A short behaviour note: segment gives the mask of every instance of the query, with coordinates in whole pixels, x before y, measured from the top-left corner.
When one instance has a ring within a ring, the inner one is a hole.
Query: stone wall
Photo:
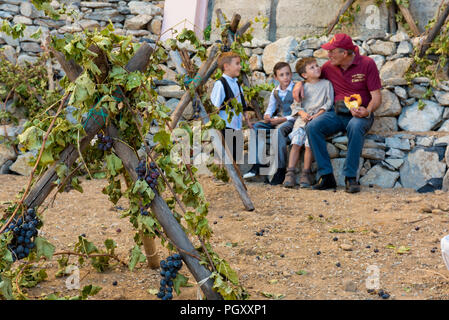
[[[161,31],[164,1],[131,1],[127,0],[89,1],[54,1],[50,4],[56,9],[59,8],[61,3],[66,3],[77,12],[76,18],[63,16],[57,21],[45,18],[43,14],[34,7],[29,0],[0,0],[0,23],[5,19],[12,23],[21,23],[26,25],[26,29],[22,38],[14,39],[0,32],[0,47],[4,48],[4,53],[8,60],[22,65],[26,61],[34,63],[42,52],[41,39],[35,39],[30,36],[40,28],[44,34],[59,35],[81,31],[84,28],[90,30],[104,27],[111,19],[117,34],[132,35],[135,41],[142,41],[155,42]],[[12,172],[27,175],[31,172],[31,168],[28,164],[29,159],[36,154],[37,150],[22,154],[19,148],[0,143],[0,174]],[[14,104],[14,100],[9,100],[6,106],[7,110],[20,119],[18,125],[9,124],[0,126],[0,141],[6,136],[13,139],[21,133],[25,122],[20,106]],[[53,67],[56,79],[61,79],[65,74],[55,60]],[[71,118],[70,112],[67,117]]]
[[[449,141],[449,81],[447,67],[440,72],[443,80],[430,98],[423,101],[426,107],[418,108],[418,101],[428,89],[430,81],[428,78],[416,78],[410,86],[404,78],[407,68],[412,64],[413,49],[422,38],[410,38],[405,32],[399,32],[393,35],[365,40],[355,40],[361,54],[369,56],[376,62],[382,81],[382,105],[375,113],[375,121],[367,137],[360,163],[359,177],[362,185],[375,185],[386,188],[401,187],[412,188],[421,192],[439,189],[449,190],[449,174],[447,170],[449,157],[446,148]],[[301,39],[289,36],[268,44],[262,48],[248,46],[247,51],[250,55],[251,80],[255,83],[273,81],[271,71],[275,63],[281,60],[289,62],[293,70],[298,59],[311,56],[316,57],[320,66],[327,61],[327,52],[319,46],[328,41],[328,37]],[[328,150],[331,157],[338,184],[343,187],[345,181],[341,173],[347,150],[347,137],[341,133],[328,139]],[[264,108],[267,104],[269,92],[262,92],[266,98]],[[298,74],[294,73],[293,80],[301,80]],[[243,166],[242,171],[246,171],[249,166]]]
[[[344,1],[334,0],[264,0],[260,1],[248,0],[243,0],[231,2],[223,0],[209,0],[209,15],[212,20],[212,27],[215,31],[215,10],[220,7],[229,18],[235,12],[239,13],[244,21],[252,20],[259,14],[269,18],[268,26],[264,30],[261,24],[255,24],[255,39],[274,41],[282,37],[291,36],[301,38],[305,36],[321,35],[326,30],[328,25],[336,16]],[[383,4],[379,7],[375,6],[375,0],[359,0],[355,3],[360,5],[360,10],[355,16],[355,20],[352,26],[342,30],[355,37],[359,37],[364,40],[385,35],[388,30],[388,20],[387,7]],[[429,20],[433,18],[441,2],[440,0],[410,0],[410,10],[421,32],[423,32]]]
[[[118,34],[131,35],[138,39],[143,37],[152,41],[156,40],[161,31],[164,0],[151,2],[122,0],[96,1],[65,1],[77,13],[76,17],[63,16],[57,21],[45,18],[42,12],[36,10],[29,0],[1,0],[0,5],[0,20],[5,19],[12,23],[21,23],[26,25],[25,36],[20,39],[14,39],[0,32],[0,46],[4,47],[11,60],[15,55],[19,63],[25,61],[34,62],[42,50],[40,46],[41,40],[29,37],[40,27],[44,34],[54,35],[81,31],[84,28],[90,30],[103,27],[111,20]],[[54,1],[50,4],[57,9],[63,1]]]
[[[384,104],[375,112],[375,121],[363,150],[360,171],[361,184],[385,187],[405,187],[417,190],[449,189],[448,159],[446,147],[449,142],[449,81],[447,70],[440,70],[444,80],[425,103],[425,109],[418,108],[418,101],[429,86],[429,78],[417,78],[409,87],[403,77],[412,62],[412,52],[421,38],[410,38],[404,31],[392,35],[382,33],[370,35],[369,39],[362,36],[354,38],[362,54],[367,55],[374,59],[379,69],[383,85],[382,94]],[[4,35],[0,39],[0,44],[11,59],[20,62],[35,59],[40,52],[39,42],[29,37],[40,25],[50,33],[59,34],[81,30],[80,26],[91,28],[106,25],[106,16],[112,20],[119,33],[132,35],[138,40],[153,41],[161,28],[163,1],[146,2],[142,1],[76,2],[72,3],[81,14],[77,22],[67,17],[58,22],[45,19],[25,0],[0,1],[0,16],[11,21],[27,23],[29,27],[24,39],[14,40]],[[272,69],[276,61],[288,61],[294,70],[295,62],[302,57],[315,56],[321,66],[327,60],[327,53],[319,45],[328,41],[328,37],[312,37],[304,38],[299,34],[289,34],[273,42],[267,39],[274,30],[268,27],[268,30],[255,30],[260,35],[252,43],[245,43],[245,49],[250,58],[250,79],[253,84],[273,82]],[[175,81],[176,73],[174,62],[170,60],[160,66],[166,73],[164,78],[168,83],[158,86],[159,102],[164,103],[173,110],[183,93]],[[26,164],[32,153],[24,154],[18,153],[11,147],[0,144],[0,173],[15,172],[28,175],[30,168]],[[238,8],[224,2],[228,6],[224,10],[229,18],[237,9],[242,15],[242,21],[251,20],[260,10],[272,17],[280,11],[267,10],[267,6],[275,4],[279,10],[287,5],[288,1],[259,1],[257,6],[246,6],[251,13],[246,16],[243,5]],[[344,183],[340,174],[346,152],[347,140],[344,135],[329,137],[328,145],[339,184]],[[19,125],[0,126],[0,135],[14,137],[19,134],[26,119],[21,119]],[[183,119],[191,120],[195,113],[191,104],[183,114]],[[264,101],[264,109],[267,105],[270,92],[261,91]],[[215,7],[220,0],[210,0],[210,11]],[[150,142],[157,128],[152,128],[147,136]],[[411,1],[411,9],[418,10],[417,2]],[[206,85],[210,91],[213,84],[211,79]],[[301,80],[298,74],[294,73],[294,80]],[[304,0],[302,6],[307,7],[308,1]],[[276,34],[281,34],[281,29],[277,28]],[[200,64],[199,59],[194,59],[196,64]],[[59,69],[59,78],[64,74]],[[321,0],[315,0],[317,7]],[[54,1],[53,6],[59,5]]]

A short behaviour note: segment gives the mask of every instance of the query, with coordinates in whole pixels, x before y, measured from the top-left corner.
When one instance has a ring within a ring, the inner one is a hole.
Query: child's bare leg
[[[290,152],[289,159],[288,168],[296,168],[296,167],[298,163],[300,154],[301,146],[294,144],[293,144]]]
[[[312,186],[314,182],[314,178],[311,172],[311,166],[313,159],[313,155],[311,150],[309,147],[305,147],[304,160],[304,165],[300,179],[299,183],[301,187],[306,187],[304,188],[310,187]]]
[[[299,158],[301,147],[301,146],[294,144],[293,143],[291,150],[290,149],[289,161],[286,174],[285,179],[283,183],[284,187],[291,188],[295,186],[296,184],[296,175],[295,171]]]
[[[304,162],[304,170],[306,171],[310,171],[313,159],[313,155],[312,151],[310,147],[305,147]]]

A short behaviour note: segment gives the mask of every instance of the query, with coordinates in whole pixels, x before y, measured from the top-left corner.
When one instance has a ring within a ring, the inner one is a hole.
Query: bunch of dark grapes
[[[136,173],[138,174],[138,179],[143,180],[145,180],[154,191],[157,185],[157,180],[160,174],[155,163],[153,162],[150,163],[149,168],[147,167],[146,162],[145,160],[141,160],[138,165],[136,169]]]
[[[148,210],[150,206],[150,204],[147,205],[143,207],[140,207],[140,214],[145,216],[149,215]]]
[[[112,147],[113,141],[111,137],[109,136],[105,136],[101,133],[98,133],[97,136],[99,141],[98,146],[99,149],[103,151],[107,151],[111,149]]]
[[[173,297],[173,279],[175,279],[179,270],[181,269],[183,264],[181,258],[180,254],[173,254],[160,262],[161,270],[161,274],[162,278],[160,282],[161,287],[157,297],[163,300],[171,300]]]
[[[8,248],[11,252],[13,257],[13,261],[19,260],[24,258],[28,256],[30,252],[35,246],[34,242],[34,238],[38,233],[36,226],[39,224],[39,220],[35,213],[34,209],[30,207],[24,217],[14,218],[5,230],[6,232],[13,231],[14,236],[11,242],[8,246]]]

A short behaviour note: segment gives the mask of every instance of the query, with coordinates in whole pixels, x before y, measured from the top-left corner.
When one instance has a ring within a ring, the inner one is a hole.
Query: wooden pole
[[[93,52],[97,55],[93,60],[94,64],[97,65],[98,69],[102,72],[98,75],[95,75],[96,81],[97,84],[101,84],[105,80],[108,75],[109,71],[109,62],[106,55],[103,50],[100,49],[96,44],[92,44],[88,49],[89,51]]]
[[[449,14],[449,3],[446,3],[446,5],[443,12],[438,18],[437,22],[435,24],[429,32],[426,38],[422,43],[421,47],[419,51],[419,57],[423,57],[425,53],[429,48],[431,44],[436,37],[439,33]]]
[[[340,18],[340,16],[344,14],[354,2],[356,0],[347,0],[342,6],[339,11],[335,18],[331,22],[328,27],[326,34],[329,35],[337,24]]]
[[[262,120],[263,118],[263,117],[260,106],[258,102],[255,98],[252,98],[250,102],[251,106],[252,105],[258,119],[258,120]],[[242,73],[242,79],[243,85],[247,86],[245,87],[250,87],[249,79],[245,73]]]
[[[397,32],[396,14],[397,10],[397,6],[395,1],[392,1],[388,7],[388,15],[389,29],[389,33],[394,34]]]
[[[215,152],[217,152],[222,162],[225,166],[237,191],[237,192],[243,203],[246,210],[249,211],[253,211],[255,208],[248,194],[247,189],[232,157],[229,149],[224,141],[224,139],[220,131],[212,128],[209,132],[211,137],[211,141],[214,147]],[[202,118],[203,123],[207,123],[210,119],[200,99],[198,99],[198,103],[200,107],[200,114]]]
[[[152,269],[156,269],[160,267],[159,262],[160,260],[156,249],[155,238],[147,235],[145,235],[143,227],[139,230],[139,235],[142,241],[147,261],[147,266]],[[129,182],[129,181],[125,175],[124,174],[126,186],[128,189],[132,186]]]
[[[399,8],[406,21],[414,35],[415,37],[420,36],[421,33],[420,32],[417,26],[409,9],[403,5],[398,4],[398,8]]]
[[[68,145],[61,153],[58,161],[54,163],[36,183],[24,201],[25,206],[32,208],[37,207],[42,204],[56,185],[54,182],[58,179],[56,168],[59,164],[63,164],[70,168],[79,156],[77,147],[73,145]],[[101,116],[93,114],[85,124],[85,128],[86,136],[80,141],[80,148],[81,152],[84,150],[99,130],[105,125]],[[70,81],[74,82],[78,76],[83,72],[82,68],[73,61],[67,61],[62,53],[53,50],[53,53],[68,77]],[[133,64],[132,71],[139,70],[143,71],[148,62],[141,60],[141,57],[137,54],[131,59],[127,66]],[[154,50],[142,45],[138,52],[141,51]],[[102,112],[106,112],[104,108]]]
[[[200,256],[191,243],[181,227],[174,217],[163,198],[156,194],[151,206],[152,211],[166,232],[171,241],[181,250],[180,254],[188,267],[198,282],[209,277],[211,272],[201,265],[197,259],[190,255]],[[79,156],[78,152],[74,146],[70,145],[60,154],[60,160],[47,170],[43,176],[38,182],[24,201],[25,207],[38,207],[46,198],[51,191],[56,185],[54,183],[58,178],[55,168],[60,163],[65,163],[69,168]],[[133,150],[123,143],[113,139],[114,149],[121,158],[126,169],[135,182],[137,178],[135,170],[138,164],[138,160]],[[80,143],[81,153],[93,137],[104,125],[101,117],[94,115],[87,123],[85,128],[87,135]],[[62,54],[59,56],[61,67],[71,68],[64,71],[74,80],[81,74],[82,70],[75,62],[68,63]],[[148,65],[148,61],[143,60],[146,54],[138,54],[138,52],[130,61],[127,65],[127,70],[132,71],[134,69],[144,71],[139,66],[143,68]],[[213,282],[210,278],[201,287],[208,300],[217,300],[222,299],[221,295],[213,290]],[[112,127],[108,127],[109,134],[113,137],[117,137],[117,130]],[[148,46],[142,45],[139,50],[149,50]],[[191,255],[184,253],[189,252]]]
[[[251,22],[248,22],[246,23],[236,31],[235,36],[237,38],[242,35],[248,30],[251,25]]]
[[[142,240],[145,253],[147,259],[147,263],[148,267],[152,269],[156,269],[160,267],[160,261],[159,257],[157,253],[155,241],[154,237],[152,237],[145,235],[143,230],[139,230],[139,235]]]
[[[57,51],[52,47],[50,47],[50,49],[64,71],[68,79],[72,82],[74,82],[78,76],[82,73],[83,69],[79,65],[74,62],[74,60],[67,61],[62,53],[61,53]]]
[[[239,169],[232,156],[230,151],[225,142],[222,135],[218,130],[212,130],[213,142],[214,146],[226,168],[228,173],[232,180],[237,192],[242,200],[243,203],[246,210],[250,211],[254,210],[254,206],[248,194],[247,189],[242,177]],[[194,100],[199,104],[200,108],[200,113],[202,116],[203,123],[209,122],[209,118],[202,103],[197,94],[196,93]],[[187,70],[191,69],[188,67],[191,63],[188,56],[181,54],[182,61]],[[207,116],[203,117],[205,113]],[[223,155],[225,155],[223,159]]]
[[[229,28],[232,33],[236,33],[239,23],[241,19],[241,15],[237,13],[234,13],[232,18],[231,21],[230,26]]]
[[[211,272],[207,269],[193,256],[200,257],[200,254],[196,251],[194,247],[162,197],[156,192],[155,197],[151,204],[151,210],[155,215],[168,237],[176,247],[180,249],[179,252],[196,281],[199,282],[210,277]],[[133,150],[126,144],[117,139],[113,139],[113,147],[117,155],[122,161],[124,166],[132,180],[136,181],[138,177],[135,171],[139,161]],[[213,282],[210,278],[200,287],[208,300],[221,300],[222,298],[220,294],[213,290]],[[110,124],[107,129],[108,135],[114,138],[118,138],[118,130]]]
[[[215,57],[218,51],[218,47],[214,46],[211,50],[207,60],[203,63],[198,72],[196,77],[198,77],[199,81],[193,81],[194,89],[195,89],[204,84],[213,73],[217,67],[217,57]],[[176,126],[184,111],[188,104],[191,102],[192,98],[189,91],[186,91],[181,98],[177,106],[171,115],[171,121],[169,127],[173,130]]]
[[[216,11],[217,16],[221,25],[227,25],[228,23],[225,19],[222,11],[219,7]],[[234,40],[232,35],[230,31],[229,33],[229,26],[226,33],[226,44],[230,47]]]

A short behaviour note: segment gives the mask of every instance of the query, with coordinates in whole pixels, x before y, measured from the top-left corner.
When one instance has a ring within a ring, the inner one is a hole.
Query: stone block
[[[382,91],[381,89],[382,99],[382,103],[380,107],[376,110],[375,110],[374,114],[376,117],[387,116],[397,116],[401,114],[402,108],[400,103],[399,100],[396,95],[387,89],[383,89]]]

